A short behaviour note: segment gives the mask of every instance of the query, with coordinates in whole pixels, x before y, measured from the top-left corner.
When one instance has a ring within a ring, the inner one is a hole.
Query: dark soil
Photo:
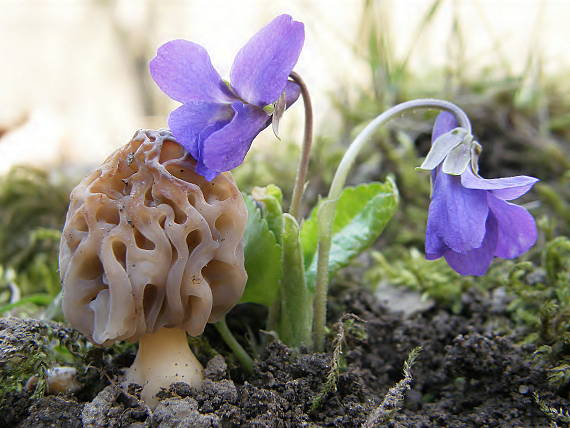
[[[402,366],[409,352],[416,346],[422,346],[423,350],[413,369],[414,382],[400,410],[393,413],[389,421],[377,426],[400,427],[534,427],[549,426],[549,421],[534,401],[535,391],[549,406],[566,408],[569,402],[547,383],[545,371],[530,360],[533,349],[516,345],[513,338],[507,335],[509,324],[504,301],[473,291],[466,294],[462,314],[452,314],[445,309],[433,308],[407,318],[398,313],[391,313],[368,292],[353,289],[337,297],[330,311],[331,323],[346,313],[352,313],[363,319],[366,335],[346,334],[336,390],[326,393],[318,408],[312,410],[313,401],[320,393],[331,366],[331,354],[298,353],[277,342],[268,344],[256,362],[255,375],[244,381],[229,373],[224,359],[220,355],[209,360],[206,371],[207,380],[199,393],[184,384],[176,384],[161,394],[161,402],[153,412],[138,399],[135,385],[128,391],[122,391],[116,386],[91,379],[89,383],[99,387],[81,390],[74,396],[47,396],[33,400],[27,392],[10,393],[4,398],[0,418],[0,427],[211,427],[251,426],[266,427],[325,426],[357,427],[362,425],[390,388],[402,378]],[[132,358],[132,352],[122,358],[126,361]],[[116,367],[109,367],[108,373],[116,372]]]

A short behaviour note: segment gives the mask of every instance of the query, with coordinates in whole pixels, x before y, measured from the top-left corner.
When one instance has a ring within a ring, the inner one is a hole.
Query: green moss
[[[68,202],[68,196],[73,183],[55,175],[29,166],[16,166],[0,179],[0,263],[0,314],[10,313],[22,316],[39,316],[38,312],[47,306],[59,293],[60,287],[57,265],[60,231],[63,225]]]
[[[550,427],[554,428],[559,427],[558,423],[566,424],[559,426],[568,426],[567,424],[570,423],[570,414],[569,410],[561,408],[555,408],[549,405],[539,397],[538,393],[534,392],[534,398],[536,403],[539,407],[542,412],[546,415],[551,422]]]
[[[0,402],[7,392],[22,389],[29,378],[33,376],[39,376],[39,381],[34,392],[36,396],[42,395],[45,388],[45,371],[50,367],[63,364],[83,366],[86,353],[91,346],[87,343],[85,338],[76,331],[54,323],[35,320],[24,320],[16,318],[0,318]]]
[[[459,313],[462,308],[462,296],[465,291],[471,288],[478,288],[482,290],[488,290],[506,284],[509,270],[513,263],[508,261],[502,261],[494,264],[484,278],[464,277],[452,270],[443,259],[432,261],[426,260],[424,254],[415,248],[408,248],[401,246],[392,248],[384,254],[375,251],[372,255],[375,264],[365,273],[365,283],[374,285],[384,281],[391,285],[407,287],[418,292],[427,298],[432,298],[439,304],[449,308],[455,313]]]
[[[26,166],[18,166],[11,169],[4,177],[0,178],[0,241],[0,264],[13,266],[21,270],[31,261],[33,254],[39,251],[57,253],[58,239],[52,240],[33,238],[35,231],[39,228],[57,230],[62,228],[68,203],[68,197],[71,187],[67,181],[50,177],[49,172]],[[29,245],[40,243],[46,244],[41,248],[31,249]]]
[[[508,288],[515,296],[509,307],[515,321],[525,326],[527,332],[524,342],[536,344],[537,350],[534,356],[539,360],[547,363],[549,380],[554,384],[559,386],[568,384],[570,379],[570,241],[567,237],[558,237],[547,243],[542,250],[539,265],[528,262],[518,263],[513,267],[509,276]]]

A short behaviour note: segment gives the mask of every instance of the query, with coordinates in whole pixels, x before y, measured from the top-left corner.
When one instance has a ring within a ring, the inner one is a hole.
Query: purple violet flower
[[[443,256],[451,267],[462,275],[483,275],[488,269],[494,257],[512,259],[528,251],[537,240],[537,231],[534,219],[525,208],[505,201],[518,198],[528,192],[538,179],[527,176],[491,179],[485,179],[479,176],[471,162],[460,175],[451,175],[442,172],[442,164],[438,165],[432,173],[433,185],[432,197],[429,209],[426,237],[426,259],[433,260]],[[437,138],[459,126],[451,113],[443,112],[437,117],[432,134],[432,145]]]
[[[304,24],[293,20],[289,15],[280,15],[254,35],[241,49],[236,56],[230,73],[231,83],[224,82],[213,67],[207,52],[202,46],[186,40],[174,40],[166,43],[159,48],[156,57],[150,62],[150,72],[156,83],[168,96],[184,104],[170,114],[168,123],[173,135],[197,161],[196,171],[210,181],[220,173],[234,168],[241,164],[255,137],[272,122],[271,113],[280,108],[279,102],[290,106],[300,95],[299,85],[287,79],[299,57],[304,41]]]

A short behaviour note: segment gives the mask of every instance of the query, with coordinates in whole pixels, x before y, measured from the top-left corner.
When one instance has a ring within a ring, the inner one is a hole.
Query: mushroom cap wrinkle
[[[107,345],[119,340],[135,340],[162,327],[178,327],[193,335],[201,335],[207,322],[216,322],[239,301],[248,278],[245,270],[242,239],[247,221],[247,211],[241,194],[229,173],[222,173],[209,183],[195,171],[195,160],[179,145],[168,131],[139,130],[129,143],[116,151],[98,169],[82,180],[72,192],[60,247],[59,262],[63,288],[63,311],[67,320],[95,343]]]

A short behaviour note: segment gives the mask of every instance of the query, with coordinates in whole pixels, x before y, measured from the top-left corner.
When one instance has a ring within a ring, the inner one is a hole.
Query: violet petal
[[[198,161],[196,167],[196,172],[202,176],[208,181],[212,181],[218,174],[219,176],[219,172],[211,170],[206,167],[200,159],[199,163]]]
[[[285,91],[286,105],[288,109],[299,97],[301,93],[301,91],[300,86],[296,83],[292,81],[287,81],[287,83],[285,87]]]
[[[455,117],[452,113],[446,111],[442,111],[437,117],[433,127],[432,134],[432,144],[442,135],[458,127],[457,121]]]
[[[489,213],[486,191],[462,188],[460,177],[443,174],[438,167],[433,184],[433,194],[429,209],[427,233],[434,234],[443,240],[446,246],[457,252],[464,253],[476,248],[480,247],[486,232],[485,223]]]
[[[235,58],[230,75],[232,86],[242,99],[252,104],[262,107],[274,103],[279,97],[285,88],[288,77],[299,57],[304,41],[304,24],[292,20],[290,15],[280,15],[254,35],[238,53]]]
[[[230,105],[198,102],[191,102],[182,105],[170,114],[168,124],[175,138],[196,160],[200,161],[199,145],[200,137],[204,140],[211,134],[224,126],[231,121],[234,112]]]
[[[511,259],[519,256],[527,251],[535,244],[537,237],[537,228],[533,217],[526,209],[520,206],[506,202],[488,193],[489,208],[497,219],[498,225],[498,241],[495,256],[507,259]]]
[[[448,249],[444,256],[449,266],[462,275],[469,275],[480,276],[485,274],[492,262],[497,244],[497,221],[493,215],[489,215],[487,219],[485,227],[487,232],[481,246],[465,253],[458,253]]]
[[[437,231],[436,222],[430,221],[428,217],[427,231],[426,229],[425,252],[425,258],[428,260],[434,260],[439,258],[443,256],[446,250],[448,249],[443,240],[438,234]]]
[[[183,103],[194,101],[231,103],[235,98],[212,65],[207,51],[201,46],[192,42],[178,39],[165,43],[158,49],[156,57],[150,63],[150,71],[153,78],[160,88],[164,92],[172,98]]]
[[[502,178],[486,179],[475,175],[471,169],[469,167],[462,175],[461,180],[464,187],[472,189],[490,190],[497,197],[504,200],[510,200],[515,199],[527,193],[538,180],[537,178],[526,176],[519,176]]]
[[[232,120],[225,126],[219,130],[211,134],[204,142],[202,157],[205,166],[210,169],[218,172],[227,171],[240,165],[245,157],[251,145],[252,141],[269,123],[267,114],[262,110],[254,106],[241,104],[239,102],[232,105],[235,114]]]

